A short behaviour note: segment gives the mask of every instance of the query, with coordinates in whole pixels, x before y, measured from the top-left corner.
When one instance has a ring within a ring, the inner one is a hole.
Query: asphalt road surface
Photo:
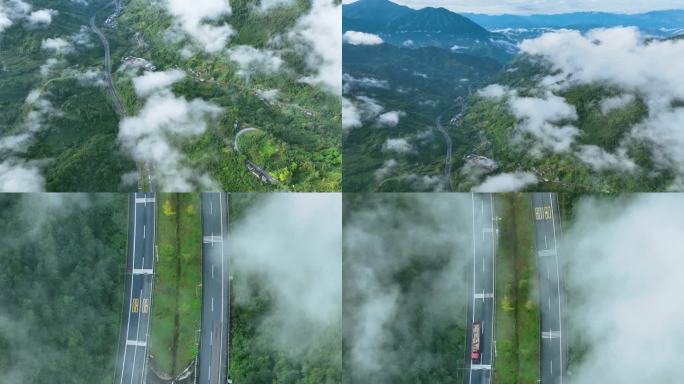
[[[155,255],[156,225],[155,198],[154,193],[134,193],[129,196],[129,231],[127,267],[125,286],[123,312],[114,384],[140,384],[145,383],[148,351],[147,346],[150,322]]]
[[[561,233],[557,197],[556,193],[532,193],[533,218],[535,230],[536,248],[538,264],[541,329],[541,384],[559,384],[563,383],[567,363],[566,338],[563,326],[562,309],[563,298],[562,293],[562,282],[560,277],[558,257],[558,240]]]
[[[493,360],[495,352],[494,330],[495,312],[495,257],[497,236],[496,221],[493,204],[493,198],[491,194],[472,194],[473,246],[473,279],[469,293],[468,322],[466,344],[466,368],[465,383],[470,384],[491,383]],[[472,326],[474,322],[480,322],[482,330],[480,337],[480,359],[473,362],[471,358]]]
[[[203,233],[202,256],[202,302],[201,333],[199,357],[199,384],[224,384],[228,381],[227,370],[229,358],[229,315],[230,311],[229,288],[229,268],[225,244],[227,240],[227,233],[228,207],[225,193],[201,193],[201,201],[202,229]]]
[[[125,117],[126,113],[120,98],[113,85],[111,74],[111,56],[109,43],[106,37],[96,25],[95,20],[97,12],[91,16],[90,22],[91,29],[97,34],[103,45],[105,50],[104,65],[104,72],[108,91],[111,97],[116,111],[119,117]],[[105,8],[109,6],[108,4]]]
[[[453,191],[451,176],[452,162],[452,154],[453,150],[452,141],[449,135],[442,125],[441,122],[441,115],[436,118],[436,125],[437,129],[441,132],[447,145],[445,160],[444,176],[446,183],[447,191]]]

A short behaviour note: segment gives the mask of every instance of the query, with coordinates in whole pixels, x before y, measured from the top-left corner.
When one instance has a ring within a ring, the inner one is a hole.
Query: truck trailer
[[[481,322],[474,322],[472,326],[471,352],[471,361],[478,361],[480,358],[480,344],[481,326]]]

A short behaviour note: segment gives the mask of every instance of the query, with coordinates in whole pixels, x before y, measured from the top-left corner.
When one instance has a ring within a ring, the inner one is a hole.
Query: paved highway
[[[436,125],[437,129],[441,132],[444,138],[447,145],[447,150],[445,160],[444,177],[446,181],[447,191],[452,191],[453,189],[451,177],[452,161],[452,141],[446,130],[445,130],[441,124],[441,115],[436,118]]]
[[[238,141],[239,137],[246,133],[251,132],[257,131],[261,131],[260,129],[254,128],[244,128],[237,133],[234,138],[234,150],[239,152],[239,148]]]
[[[494,212],[493,199],[492,194],[472,194],[473,248],[472,283],[469,294],[468,319],[466,346],[467,353],[465,383],[472,384],[491,383],[493,362],[495,351],[494,331],[495,311],[495,257],[497,236],[496,219]],[[471,361],[472,324],[480,321],[482,329],[480,340],[481,355],[479,361]]]
[[[127,116],[120,98],[113,84],[111,73],[111,60],[110,47],[106,37],[96,25],[95,20],[97,12],[92,15],[90,21],[91,29],[97,34],[105,49],[104,70],[108,91],[112,99],[116,111],[120,118]],[[105,9],[112,4],[109,4],[101,9]]]
[[[538,265],[541,326],[541,384],[563,384],[567,362],[566,338],[563,326],[562,309],[563,297],[558,258],[558,238],[561,233],[557,197],[556,193],[532,193],[532,203]]]
[[[116,1],[112,3],[109,3],[97,11],[91,16],[90,23],[91,29],[96,33],[103,45],[105,54],[104,61],[104,72],[107,88],[113,103],[116,112],[120,118],[125,118],[127,114],[116,88],[114,87],[111,72],[111,54],[109,42],[106,37],[96,25],[96,16],[98,12],[107,8],[114,4],[117,12],[121,11],[121,1]],[[138,179],[138,191],[142,191],[144,181],[143,172],[145,169],[145,165],[141,162],[137,163]],[[151,171],[148,167],[148,181],[149,183],[148,190],[152,190],[152,184]]]
[[[155,257],[156,226],[155,193],[134,193],[129,196],[129,222],[127,270],[125,285],[123,312],[114,384],[141,384],[145,382],[148,350],[147,345],[149,332]]]
[[[200,384],[224,384],[228,381],[227,372],[229,357],[229,319],[230,307],[229,284],[229,267],[225,245],[227,238],[227,232],[228,208],[226,194],[222,193],[201,193],[201,211],[203,236],[202,253],[202,303],[201,332],[199,356],[199,372],[198,376]]]

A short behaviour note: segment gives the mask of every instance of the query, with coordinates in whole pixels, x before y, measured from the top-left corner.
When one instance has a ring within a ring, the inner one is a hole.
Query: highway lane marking
[[[146,347],[146,341],[132,340],[127,339],[126,344],[127,346]]]
[[[542,209],[541,207],[535,207],[535,219],[539,221],[539,220],[543,220],[543,216]]]
[[[553,371],[553,360],[550,360],[550,372],[552,375]]]
[[[217,235],[212,234],[211,236],[205,236],[203,237],[203,241],[205,244],[212,243],[210,244],[217,243],[222,243],[223,241],[222,237]]]
[[[211,201],[210,202],[210,213],[213,217],[213,205]]]
[[[146,236],[146,226],[144,223],[143,230],[143,237],[145,240]]]
[[[136,299],[133,299],[131,311],[134,313],[137,313],[139,308],[139,298],[134,298]]]
[[[142,312],[143,313],[148,313],[149,311],[149,300],[150,299],[147,298],[143,299]]]
[[[484,291],[481,293],[476,293],[474,296],[475,299],[481,299],[483,300],[489,298],[494,298],[494,294],[492,293],[484,293]]]
[[[545,331],[541,333],[542,340],[543,339],[560,339],[561,337],[561,331],[556,331],[548,330],[550,331]]]
[[[491,364],[471,364],[471,371],[474,370],[491,370]]]
[[[556,256],[556,252],[555,249],[546,249],[538,251],[538,256],[541,257],[545,257]]]
[[[214,278],[214,266],[212,263],[211,270],[211,274],[213,280]]]
[[[155,198],[153,197],[141,197],[143,198],[136,197],[135,199],[135,203],[138,204],[145,204],[148,202],[154,203],[155,202]]]
[[[549,295],[548,300],[548,308],[550,312],[551,309],[551,298]]]
[[[214,299],[212,296],[211,301],[211,311],[214,312]]]
[[[137,269],[133,269],[133,274],[147,274],[152,275],[153,273],[153,269],[149,268],[147,269],[143,268],[139,268]]]
[[[132,384],[133,382],[134,375],[137,356],[137,348],[135,348],[134,353],[133,362],[133,366],[131,370],[132,373],[130,383]],[[140,318],[139,317],[137,324],[136,335],[136,341],[139,341],[140,320]],[[141,289],[140,292],[140,297],[144,296],[143,295],[143,289]]]

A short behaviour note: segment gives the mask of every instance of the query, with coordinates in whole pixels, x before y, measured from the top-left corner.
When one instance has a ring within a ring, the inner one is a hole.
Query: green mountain
[[[443,188],[442,177],[446,144],[442,135],[436,128],[434,119],[443,114],[445,125],[451,116],[459,113],[461,106],[456,100],[464,100],[472,90],[482,86],[501,70],[501,63],[489,58],[458,53],[432,46],[410,49],[387,44],[372,46],[356,46],[345,44],[343,48],[344,96],[363,109],[366,98],[374,99],[385,111],[396,111],[400,113],[398,124],[392,127],[379,127],[375,119],[368,119],[363,126],[349,129],[343,137],[344,158],[343,169],[343,187],[345,191],[378,191],[431,190]],[[414,150],[404,153],[390,153],[384,147],[389,139],[406,139]],[[397,172],[386,177],[379,177],[377,172],[389,158],[397,162]],[[362,81],[358,79],[373,79],[375,82]],[[422,180],[422,176],[428,176],[427,183]],[[454,140],[461,140],[456,132]]]
[[[465,17],[443,8],[426,7],[414,12],[405,14],[390,21],[386,29],[387,32],[400,33],[421,32],[428,33],[449,34],[454,35],[484,38],[489,37],[491,33],[482,27]]]

